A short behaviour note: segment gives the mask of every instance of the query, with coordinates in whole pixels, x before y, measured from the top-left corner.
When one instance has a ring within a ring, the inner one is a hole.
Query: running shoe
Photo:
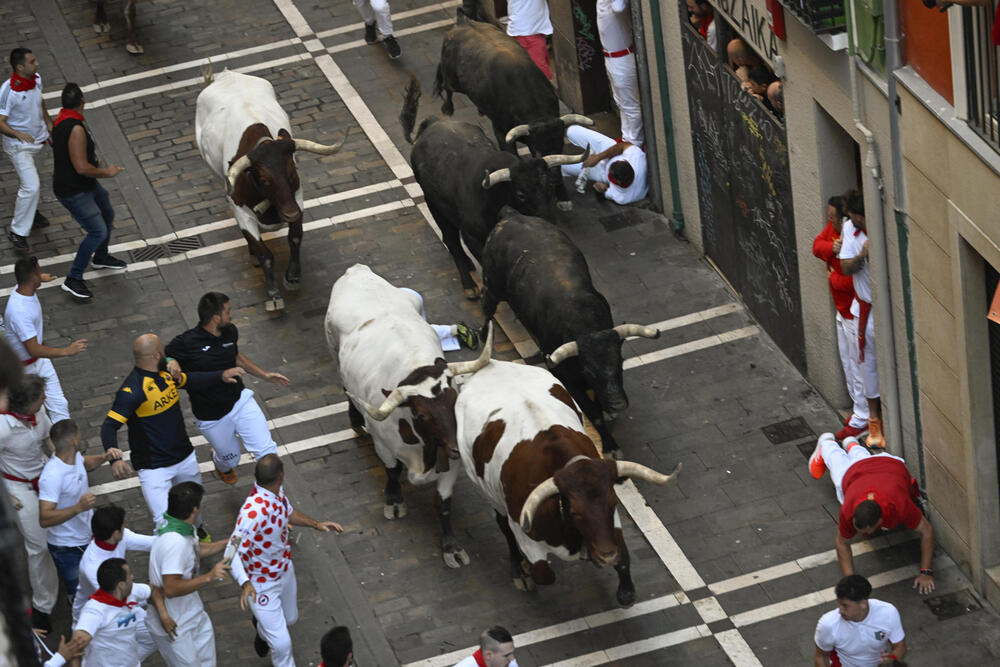
[[[390,59],[394,60],[399,58],[401,55],[401,49],[397,41],[392,34],[383,37],[383,43]]]
[[[83,280],[70,277],[66,277],[62,285],[62,289],[70,293],[74,296],[83,299],[89,299],[93,297],[92,293],[86,285]]]
[[[234,468],[224,472],[222,471],[216,466],[214,472],[216,477],[228,485],[232,485],[236,484],[238,477],[236,470]]]
[[[456,326],[456,335],[462,345],[471,350],[476,350],[479,346],[479,336],[477,331],[468,327],[464,322],[459,322]]]
[[[809,469],[810,473],[814,479],[820,479],[824,474],[827,468],[822,456],[822,447],[825,442],[835,439],[833,433],[823,433],[818,439],[815,449],[809,459]]]
[[[374,44],[377,40],[376,29],[376,25],[374,22],[369,24],[367,22],[365,25],[364,37],[366,44]]]
[[[8,232],[8,237],[12,244],[16,252],[26,253],[30,252],[30,247],[26,238],[11,231]]]
[[[127,263],[110,255],[106,255],[105,257],[99,259],[95,256],[92,260],[91,264],[93,268],[103,269],[123,270],[127,267]]]

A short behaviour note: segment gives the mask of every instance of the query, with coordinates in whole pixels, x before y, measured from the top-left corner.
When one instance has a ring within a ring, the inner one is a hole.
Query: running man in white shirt
[[[575,177],[579,175],[582,169],[587,169],[587,177],[596,192],[608,199],[622,205],[629,204],[640,200],[648,194],[646,154],[642,149],[627,142],[617,142],[609,137],[583,126],[572,125],[567,128],[566,137],[569,142],[582,148],[590,148],[591,154],[581,163],[560,166],[562,175]]]
[[[203,486],[195,482],[183,482],[172,487],[168,494],[165,522],[158,530],[149,558],[149,580],[156,596],[162,590],[170,623],[164,623],[158,614],[147,614],[146,625],[168,667],[214,667],[216,663],[215,637],[211,621],[203,606],[198,591],[214,581],[223,581],[230,566],[222,559],[208,573],[199,574],[199,559],[221,553],[228,541],[219,541],[201,544],[194,532],[204,494]]]
[[[78,640],[84,643],[85,647],[82,663],[83,667],[137,667],[143,659],[138,635],[144,614],[140,608],[150,600],[152,592],[150,586],[143,584],[134,584],[131,569],[123,558],[111,558],[101,564],[97,572],[100,589],[89,597],[73,627],[74,633],[71,641]]]
[[[54,125],[43,100],[41,76],[38,72],[39,63],[30,49],[19,47],[11,51],[9,60],[13,71],[11,78],[0,85],[0,132],[4,150],[10,158],[19,179],[19,187],[13,217],[8,235],[16,251],[26,253],[31,251],[27,239],[33,224],[42,227],[48,226],[48,221],[37,213],[40,189],[40,182],[34,159],[49,137]]]
[[[70,417],[68,405],[51,360],[53,358],[74,356],[87,349],[88,343],[87,339],[78,339],[65,347],[57,348],[44,345],[44,322],[37,291],[42,283],[54,280],[54,276],[41,272],[37,259],[33,256],[17,260],[14,270],[17,287],[11,293],[5,309],[4,322],[7,342],[22,361],[25,372],[38,375],[46,380],[46,407],[51,419],[56,422]]]
[[[75,421],[66,419],[53,424],[49,435],[55,451],[54,455],[45,465],[39,479],[39,524],[47,530],[48,548],[60,577],[64,583],[71,607],[78,584],[79,563],[91,537],[91,519],[96,501],[95,496],[89,492],[87,473],[113,458],[113,454],[106,452],[98,455],[84,456],[80,453],[80,433]]]
[[[631,18],[628,0],[597,0],[596,15],[598,30],[603,50],[605,67],[614,101],[619,110],[622,140],[636,146],[643,146],[644,136],[635,58]]]
[[[26,375],[20,384],[11,388],[8,410],[0,412],[0,471],[4,479],[3,485],[10,498],[27,554],[29,580],[32,592],[32,627],[48,632],[52,629],[50,615],[57,599],[58,589],[57,573],[47,546],[46,530],[39,523],[38,485],[40,476],[48,458],[42,448],[49,435],[51,422],[43,405],[45,381],[36,375]]]
[[[872,588],[868,580],[856,573],[840,579],[835,589],[838,604],[838,608],[823,615],[818,621],[814,639],[816,647],[814,658],[814,667],[830,667],[834,651],[841,667],[875,667],[888,662],[902,661],[907,652],[904,633],[898,611],[891,603],[869,598]]]
[[[508,630],[501,626],[493,626],[482,633],[480,637],[480,648],[472,655],[465,658],[453,667],[518,667],[518,663],[514,658],[514,646],[513,639]]]
[[[289,525],[307,526],[321,532],[344,532],[337,522],[315,520],[292,507],[283,490],[283,465],[276,453],[260,458],[255,467],[256,484],[240,511],[232,539],[238,541],[237,556],[232,563],[233,575],[242,588],[241,607],[246,610],[248,604],[253,613],[256,630],[255,649],[261,658],[270,650],[274,667],[294,667],[291,638],[287,628],[297,621],[297,588],[289,541]]]

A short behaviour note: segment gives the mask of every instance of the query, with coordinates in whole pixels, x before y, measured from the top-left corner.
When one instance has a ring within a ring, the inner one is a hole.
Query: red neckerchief
[[[108,551],[114,551],[117,547],[117,545],[103,541],[95,539],[94,541],[96,546],[103,550]]]
[[[30,79],[21,76],[13,72],[10,81],[11,89],[17,92],[24,92],[36,88],[38,77],[37,73]]]
[[[479,667],[487,667],[484,659],[482,655],[482,649],[477,649],[473,656],[476,662]]]
[[[711,11],[708,15],[702,16],[699,20],[699,32],[703,38],[707,39],[708,28],[714,19],[714,11]]]
[[[9,415],[24,423],[29,426],[33,427],[37,425],[36,415],[32,414],[32,415],[18,413],[10,411],[0,411],[0,415],[1,414]]]
[[[54,121],[53,125],[58,126],[63,121],[67,119],[75,119],[83,122],[84,118],[82,114],[76,111],[70,109],[62,108]]]
[[[120,600],[116,598],[111,594],[103,590],[99,590],[89,597],[98,602],[112,606],[119,607],[124,607],[128,604],[126,600]]]

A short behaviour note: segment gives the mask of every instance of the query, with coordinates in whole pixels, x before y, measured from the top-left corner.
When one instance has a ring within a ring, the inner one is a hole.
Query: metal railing
[[[963,23],[968,124],[996,149],[1000,150],[1000,47],[992,44],[991,33],[998,0],[992,0],[987,6],[963,8]]]
[[[846,29],[844,0],[779,0],[784,7],[798,18],[816,34],[839,32]]]

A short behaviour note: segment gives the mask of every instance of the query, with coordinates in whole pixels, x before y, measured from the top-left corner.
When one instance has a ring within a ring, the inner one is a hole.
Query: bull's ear
[[[292,138],[290,134],[287,130],[281,128],[278,132],[278,138],[280,139],[284,139],[291,140]]]

